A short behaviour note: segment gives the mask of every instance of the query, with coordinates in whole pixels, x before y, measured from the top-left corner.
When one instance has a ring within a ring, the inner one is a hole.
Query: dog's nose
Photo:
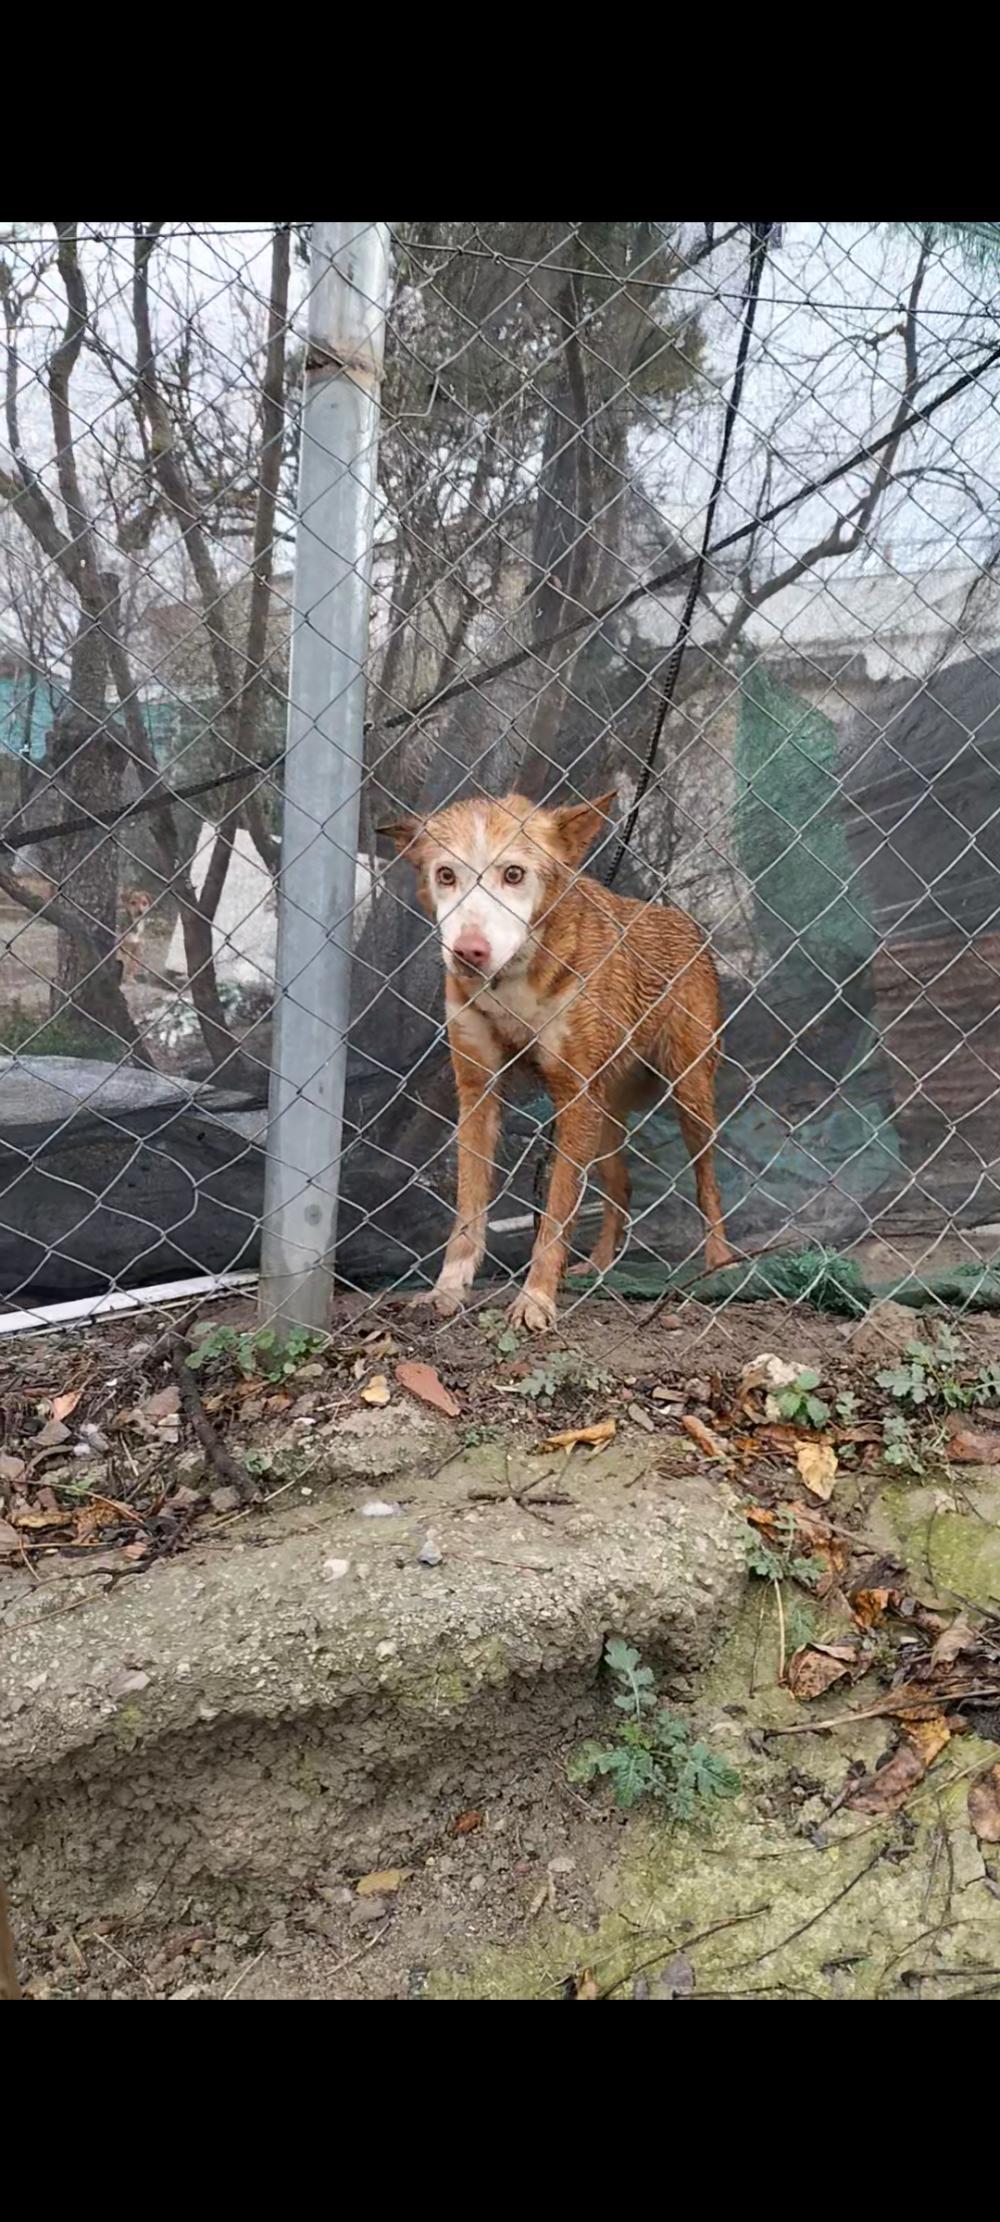
[[[454,946],[454,954],[462,962],[474,969],[486,973],[490,968],[491,951],[488,940],[480,929],[466,928],[458,937]]]

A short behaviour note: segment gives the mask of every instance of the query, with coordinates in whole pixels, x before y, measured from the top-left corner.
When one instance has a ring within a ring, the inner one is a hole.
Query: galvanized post
[[[379,402],[388,278],[388,237],[382,224],[322,223],[313,225],[307,353],[298,494],[276,987],[259,1304],[261,1320],[322,1328],[328,1317],[336,1229],[351,976],[351,946],[363,757],[363,726]]]

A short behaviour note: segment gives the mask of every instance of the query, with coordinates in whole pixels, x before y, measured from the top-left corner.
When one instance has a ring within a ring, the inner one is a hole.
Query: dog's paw
[[[532,1333],[542,1333],[552,1329],[556,1320],[556,1301],[545,1292],[527,1287],[519,1291],[509,1309],[509,1316],[512,1326],[524,1329]]]
[[[436,1315],[443,1319],[455,1316],[463,1307],[463,1298],[453,1285],[445,1286],[438,1284],[431,1293],[429,1300]]]

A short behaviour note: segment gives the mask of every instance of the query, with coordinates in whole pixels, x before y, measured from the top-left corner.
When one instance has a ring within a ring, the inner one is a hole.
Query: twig
[[[766,1588],[762,1593],[750,1673],[749,1695],[753,1696],[756,1692],[756,1670],[762,1634],[764,1613],[766,1604]]]
[[[358,1952],[337,1962],[329,1971],[329,1975],[335,1975],[356,1964],[380,1943],[392,1925],[392,1916],[382,1925]]]
[[[244,1501],[254,1495],[254,1484],[246,1470],[226,1448],[212,1425],[204,1406],[195,1377],[187,1361],[191,1351],[190,1343],[185,1335],[175,1331],[169,1338],[169,1346],[184,1412],[208,1459],[225,1484],[236,1489]]]
[[[779,1648],[778,1681],[779,1685],[785,1684],[786,1650],[785,1625],[780,1579],[775,1578],[773,1584],[776,1599],[779,1633]]]
[[[956,1705],[980,1698],[997,1698],[996,1686],[990,1688],[965,1690],[952,1694],[932,1690],[907,1702],[891,1696],[869,1708],[846,1711],[838,1716],[829,1716],[819,1720],[805,1718],[798,1722],[773,1726],[758,1724],[761,1733],[766,1736],[789,1735],[838,1729],[862,1721],[883,1717],[904,1720],[912,1713],[917,1713],[937,1698],[944,1704]]]
[[[20,2000],[22,1996],[18,1978],[7,1896],[4,1885],[0,1881],[0,1999]]]
[[[222,2003],[233,1997],[240,1986],[246,1978],[266,1956],[266,1946],[250,1961],[245,1964],[223,1994]]]
[[[100,1946],[141,1982],[151,1997],[155,1998],[157,1994],[144,1972],[105,1937],[96,1932],[89,1932],[82,1935],[79,1941],[83,1943],[94,1943]]]
[[[743,1967],[756,1967],[783,1950],[796,1941],[826,1916],[884,1857],[884,1846],[880,1846],[869,1861],[820,1909],[774,1945],[751,1959],[738,1963],[728,1972],[736,1972]]]
[[[690,1937],[675,1936],[663,1938],[665,1948],[644,1961],[634,1965],[600,1994],[601,1999],[609,1998],[628,1981],[672,1955],[687,1953],[716,1934],[771,1912],[773,1901],[767,1901],[746,1911],[723,1919]]]

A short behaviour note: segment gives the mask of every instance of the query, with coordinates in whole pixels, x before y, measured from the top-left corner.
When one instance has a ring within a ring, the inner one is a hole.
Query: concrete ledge
[[[392,1517],[365,1517],[357,1503],[304,1508],[281,1533],[269,1522],[223,1550],[208,1546],[77,1607],[72,1583],[49,1616],[9,1622],[0,1669],[0,1822],[19,1884],[41,1911],[175,1895],[197,1880],[255,1885],[278,1873],[303,1879],[391,1853],[393,1842],[444,1810],[485,1797],[527,1757],[591,1721],[598,1663],[606,1633],[621,1631],[678,1671],[703,1661],[732,1621],[743,1587],[743,1526],[729,1493],[713,1479],[664,1477],[637,1463],[601,1461],[571,1510],[550,1525],[512,1502],[425,1501]]]

